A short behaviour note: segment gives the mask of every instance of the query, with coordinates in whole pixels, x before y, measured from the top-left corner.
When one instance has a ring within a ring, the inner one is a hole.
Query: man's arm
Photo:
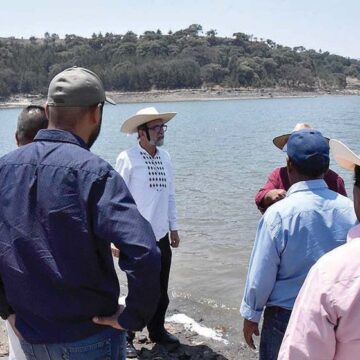
[[[336,346],[335,328],[337,324],[337,317],[323,283],[326,283],[322,277],[318,267],[315,265],[310,271],[306,279],[296,300],[280,351],[278,359],[283,360],[329,359],[330,360],[334,358]]]
[[[272,223],[267,223],[266,216],[260,220],[257,231],[255,242],[250,261],[248,273],[242,302],[240,312],[244,319],[244,337],[247,343],[250,347],[254,348],[252,336],[259,333],[257,324],[259,323],[263,309],[267,302],[274,286],[280,262],[280,251],[276,237],[279,232],[280,225],[276,225]]]
[[[266,209],[270,206],[275,202],[280,200],[284,198],[286,194],[285,190],[281,188],[280,173],[280,169],[276,167],[269,175],[267,181],[264,186],[260,189],[256,195],[255,200],[257,206],[261,213],[264,213]]]
[[[126,272],[128,281],[128,292],[125,309],[119,314],[118,321],[122,328],[136,331],[142,329],[151,318],[156,309],[160,291],[159,279],[160,269],[160,258],[155,239],[151,226],[141,215],[137,209],[133,199],[123,180],[115,170],[110,170],[107,175],[95,184],[93,190],[93,207],[92,216],[95,235],[99,238],[112,243],[120,250],[119,264],[121,269]]]
[[[129,187],[130,179],[131,168],[131,164],[126,153],[127,152],[121,152],[117,158],[116,162],[115,169],[121,176],[124,180],[127,186]]]
[[[347,196],[347,193],[345,187],[344,180],[338,175],[336,180],[337,184],[337,192],[342,195]]]
[[[338,193],[347,197],[347,193],[345,187],[344,180],[339,176],[337,180],[338,192]]]
[[[14,311],[10,305],[9,304],[7,300],[5,292],[4,285],[1,278],[0,279],[0,317],[4,320],[8,320],[9,324],[13,328],[14,332],[19,339],[23,339],[21,335],[18,331],[15,325],[16,319],[16,315]]]
[[[1,278],[0,279],[0,317],[5,320],[11,315],[14,314],[14,310],[12,308],[9,304],[7,300],[5,292],[4,285]]]
[[[341,176],[340,176],[334,171],[330,169],[324,174],[324,179],[330,189],[342,195],[347,196],[347,193],[345,187],[344,181]]]

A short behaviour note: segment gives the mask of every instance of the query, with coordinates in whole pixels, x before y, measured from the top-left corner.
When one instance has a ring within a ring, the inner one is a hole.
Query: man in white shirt
[[[143,216],[152,226],[161,254],[161,271],[160,275],[161,291],[159,304],[156,313],[148,325],[149,336],[151,341],[165,345],[170,344],[178,344],[179,340],[173,335],[166,331],[164,327],[165,315],[169,303],[168,290],[168,285],[172,254],[170,245],[174,248],[178,248],[180,240],[177,229],[176,215],[175,194],[171,161],[168,153],[159,147],[163,145],[165,132],[167,128],[166,123],[174,117],[177,113],[159,113],[155,108],[151,107],[141,110],[125,121],[121,127],[121,131],[128,134],[137,133],[139,143],[133,147],[120,153],[117,159],[115,168],[123,178],[129,189],[137,205],[138,209]]]

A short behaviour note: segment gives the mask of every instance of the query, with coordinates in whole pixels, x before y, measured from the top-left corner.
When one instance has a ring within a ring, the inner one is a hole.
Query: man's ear
[[[91,106],[88,110],[89,117],[92,124],[97,124],[100,122],[101,116],[101,110],[99,106],[95,105],[96,106]]]
[[[20,146],[19,143],[18,131],[16,129],[15,135],[16,143],[18,147]]]
[[[138,132],[138,139],[143,139],[145,135],[145,131],[141,129],[139,129]]]
[[[49,119],[49,107],[48,102],[46,102],[44,107],[45,109],[45,114],[47,119]]]
[[[290,158],[288,156],[286,160],[287,162],[287,171],[291,173],[293,171],[294,167],[292,162]]]

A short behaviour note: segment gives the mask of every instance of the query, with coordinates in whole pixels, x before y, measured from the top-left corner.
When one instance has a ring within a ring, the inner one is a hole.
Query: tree
[[[136,43],[138,39],[136,34],[134,32],[130,31],[129,31],[123,36],[122,41],[123,43],[127,42],[132,43]]]
[[[221,84],[228,72],[227,69],[222,68],[219,64],[215,64],[211,63],[213,64],[208,64],[202,67],[201,70],[201,78],[203,82],[210,84]]]
[[[327,89],[340,89],[346,87],[346,77],[356,77],[360,79],[360,61],[332,54],[326,51],[320,52],[300,46],[292,48],[277,44],[270,39],[255,41],[256,37],[240,32],[234,33],[233,37],[219,37],[213,28],[203,33],[202,25],[193,24],[188,27],[172,33],[162,34],[160,30],[146,31],[139,36],[130,30],[124,35],[110,33],[102,34],[93,34],[89,39],[68,33],[63,40],[56,34],[45,33],[44,38],[38,39],[32,36],[29,40],[12,38],[0,38],[0,96],[8,96],[21,92],[44,93],[53,76],[68,67],[76,65],[95,70],[103,79],[107,89],[130,91],[147,90],[151,88],[171,89],[199,87],[203,84],[229,86],[280,86],[310,90],[316,86]]]
[[[212,29],[206,32],[206,34],[207,40],[210,46],[215,46],[217,44],[217,40],[216,35],[217,35],[217,31],[213,29]]]

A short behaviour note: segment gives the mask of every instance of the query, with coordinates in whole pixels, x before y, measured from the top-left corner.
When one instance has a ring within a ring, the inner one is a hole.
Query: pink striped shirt
[[[309,273],[297,298],[279,355],[278,360],[300,360],[305,359],[318,360],[322,359],[327,360],[333,359],[342,360],[355,360],[360,359],[360,225],[356,225],[348,233],[347,244],[341,246],[325,255],[314,265]]]

